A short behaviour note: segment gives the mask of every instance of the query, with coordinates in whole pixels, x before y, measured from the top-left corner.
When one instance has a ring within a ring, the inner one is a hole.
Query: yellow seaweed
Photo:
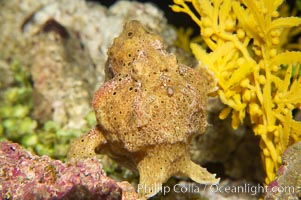
[[[203,66],[207,66],[214,74],[218,81],[219,91],[217,92],[222,102],[228,106],[220,112],[220,118],[223,119],[232,114],[232,127],[236,128],[243,123],[245,116],[249,115],[253,128],[254,134],[260,136],[263,162],[266,170],[266,183],[270,182],[275,178],[275,174],[281,163],[281,156],[287,147],[293,143],[301,140],[301,123],[293,119],[292,111],[301,107],[301,79],[298,73],[301,62],[301,51],[289,52],[282,49],[283,44],[281,40],[289,28],[300,26],[301,18],[297,17],[281,17],[278,10],[284,0],[260,0],[174,0],[174,5],[170,5],[173,11],[186,13],[195,21],[200,28],[200,34],[210,50],[209,54],[201,45],[194,43],[190,46],[193,53]]]

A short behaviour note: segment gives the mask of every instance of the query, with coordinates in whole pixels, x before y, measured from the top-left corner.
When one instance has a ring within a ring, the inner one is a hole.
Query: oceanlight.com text
[[[234,193],[240,194],[245,193],[253,195],[263,194],[267,192],[280,193],[293,193],[295,192],[295,188],[292,186],[282,186],[269,188],[268,186],[263,186],[259,184],[257,185],[246,184],[237,186],[223,185],[208,185],[204,187],[209,187],[209,189],[211,192],[218,193],[223,193],[227,194]]]
[[[176,184],[173,186],[163,186],[160,184],[155,184],[150,187],[145,187],[145,185],[139,184],[138,187],[138,192],[146,193],[150,193],[153,191],[158,191],[158,192],[163,194],[164,195],[168,194],[169,192],[182,193],[198,193],[206,191],[209,191],[214,193],[233,194],[244,194],[242,193],[253,195],[263,194],[267,192],[280,193],[291,193],[291,194],[295,193],[295,188],[292,186],[283,186],[273,187],[263,186],[259,184],[258,185],[246,184],[237,186],[229,185],[205,185],[201,187],[199,186],[201,185],[191,184]]]

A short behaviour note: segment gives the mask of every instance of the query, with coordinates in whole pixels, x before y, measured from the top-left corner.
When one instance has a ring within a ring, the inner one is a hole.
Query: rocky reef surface
[[[288,148],[285,152],[282,157],[282,165],[278,171],[276,179],[269,184],[266,196],[265,195],[265,200],[279,200],[300,199],[301,197],[301,146],[301,142],[297,142]]]
[[[7,199],[22,200],[29,199],[33,200],[42,199],[91,199],[95,200],[100,199],[109,199],[113,200],[122,199],[137,199],[137,195],[133,187],[128,182],[117,182],[106,176],[98,159],[94,158],[83,160],[73,160],[64,164],[58,160],[54,160],[46,156],[39,157],[30,153],[15,143],[1,142],[0,145],[0,158],[1,162],[0,169],[0,181],[1,185],[0,190],[0,199]]]

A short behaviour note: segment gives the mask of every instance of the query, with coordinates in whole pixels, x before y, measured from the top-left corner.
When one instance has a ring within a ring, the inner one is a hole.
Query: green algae
[[[66,127],[64,127],[57,122],[52,121],[48,121],[45,123],[40,123],[38,119],[34,119],[30,116],[33,111],[33,84],[32,84],[29,70],[23,67],[18,61],[15,61],[9,66],[13,76],[13,82],[10,87],[2,89],[0,93],[0,141],[7,140],[21,144],[22,146],[38,155],[47,155],[53,158],[64,160],[66,156],[67,149],[69,144],[72,139],[78,137],[87,131],[89,127],[95,125],[95,121],[94,112],[88,113],[86,117],[87,126],[80,129],[73,129]],[[0,84],[1,86],[1,79]]]

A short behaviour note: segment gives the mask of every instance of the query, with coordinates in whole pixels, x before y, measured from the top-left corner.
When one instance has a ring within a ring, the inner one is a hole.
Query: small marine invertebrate
[[[161,38],[145,29],[138,21],[129,21],[120,36],[114,40],[114,44],[108,51],[108,59],[106,67],[106,81],[95,94],[93,102],[98,125],[86,135],[74,141],[69,147],[68,157],[88,157],[101,152],[109,155],[118,162],[133,170],[138,169],[140,176],[140,185],[144,187],[139,192],[141,196],[147,196],[154,195],[160,190],[160,186],[172,175],[184,175],[200,183],[218,183],[217,179],[205,169],[192,162],[190,158],[188,148],[193,135],[203,132],[206,126],[205,106],[207,99],[206,95],[212,88],[212,78],[205,70],[199,73],[188,67],[177,63],[175,56],[165,52]]]
[[[201,35],[211,51],[209,53],[199,45],[195,43],[191,43],[192,50],[198,60],[211,69],[218,80],[218,94],[223,103],[229,105],[220,114],[220,118],[225,119],[232,112],[232,127],[237,128],[244,120],[247,113],[250,117],[250,121],[253,125],[253,132],[261,137],[261,143],[262,155],[267,175],[266,184],[274,179],[275,173],[281,162],[281,155],[289,145],[301,139],[300,131],[301,123],[293,119],[292,112],[301,106],[301,79],[298,73],[301,61],[301,52],[283,52],[280,48],[280,39],[283,29],[301,25],[301,19],[297,17],[280,17],[277,8],[282,4],[283,0],[272,1],[234,0],[205,0],[201,1],[195,0],[174,0],[175,5],[170,6],[174,11],[187,13],[197,24],[201,29]],[[195,14],[189,7],[190,2],[200,17]]]
[[[1,159],[0,172],[1,172],[0,181],[1,185],[0,190],[0,198],[3,199],[113,199],[136,199],[138,195],[134,192],[134,188],[127,182],[118,183],[106,176],[99,161],[94,158],[79,161],[77,160],[73,160],[67,163],[63,163],[58,160],[53,160],[47,156],[43,156],[41,157],[34,155],[23,149],[16,143],[4,142],[0,142],[0,155]]]

